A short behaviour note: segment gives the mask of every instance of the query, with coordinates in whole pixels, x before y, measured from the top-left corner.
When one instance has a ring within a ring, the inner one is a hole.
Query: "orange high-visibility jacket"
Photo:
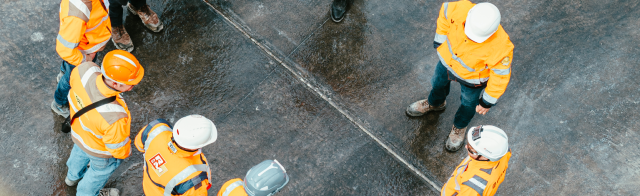
[[[60,10],[59,14],[60,20],[60,28],[56,43],[56,50],[62,59],[73,65],[78,65],[85,62],[85,55],[96,52],[105,46],[111,37],[111,23],[108,14],[108,1],[104,0],[107,4],[105,5],[102,0],[62,0],[60,4]]]
[[[173,195],[194,196],[198,196],[207,195],[207,190],[211,187],[210,180],[210,169],[206,158],[199,150],[195,152],[190,152],[182,150],[172,142],[172,129],[170,123],[162,119],[153,121],[143,128],[137,135],[135,139],[135,145],[139,151],[144,153],[144,157],[145,161],[143,179],[143,188],[145,195],[159,195],[169,196]]]
[[[499,160],[494,162],[488,161],[478,161],[467,156],[456,168],[451,176],[442,188],[441,196],[491,196],[495,194],[500,184],[503,182],[506,171],[508,167],[508,162],[511,156],[511,152],[510,151]]]
[[[473,87],[477,87],[486,85],[482,98],[485,107],[494,105],[500,97],[505,91],[509,82],[511,74],[510,66],[512,61],[514,45],[511,42],[508,35],[500,25],[495,33],[485,41],[481,43],[477,43],[468,38],[463,30],[468,12],[475,4],[465,0],[455,2],[446,2],[442,5],[437,22],[437,29],[434,41],[442,44],[436,49],[441,62],[456,79],[462,84]]]
[[[228,181],[224,183],[217,195],[218,196],[248,196],[248,195],[244,189],[244,183],[241,178],[236,178]]]
[[[131,154],[130,138],[130,122],[131,117],[127,105],[117,91],[113,90],[104,83],[100,68],[99,66],[92,62],[87,62],[81,64],[71,72],[70,81],[71,88],[69,92],[68,99],[70,107],[71,116],[81,109],[93,103],[112,96],[117,96],[116,100],[112,103],[106,104],[91,110],[73,121],[71,135],[74,142],[87,153],[95,157],[125,159]]]

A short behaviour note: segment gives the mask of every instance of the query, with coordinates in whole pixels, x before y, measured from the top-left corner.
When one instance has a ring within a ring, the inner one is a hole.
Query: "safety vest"
[[[59,19],[60,17],[60,28],[56,43],[56,50],[62,59],[73,65],[78,65],[85,61],[85,54],[95,53],[104,47],[111,37],[111,23],[108,14],[108,0],[103,1],[101,0],[62,0],[60,4]]]
[[[135,144],[138,150],[144,153],[144,159],[145,161],[143,179],[143,187],[145,195],[163,196],[179,195],[194,196],[207,195],[207,190],[211,187],[210,180],[210,170],[207,160],[200,150],[196,152],[188,152],[181,149],[172,143],[172,127],[170,123],[163,119],[158,119],[153,121],[143,128],[138,134],[135,139]]]
[[[457,166],[451,176],[442,188],[441,196],[491,196],[495,194],[499,186],[504,180],[505,173],[508,167],[508,162],[511,156],[511,152],[510,151],[499,160],[494,162],[488,161],[479,161],[472,159],[468,156]]]
[[[93,103],[112,96],[117,96],[115,101],[101,106],[91,110],[76,119],[72,122],[71,131],[72,140],[88,154],[96,157],[107,158],[114,157],[120,159],[126,158],[131,154],[130,138],[130,113],[125,102],[119,94],[119,92],[112,89],[105,84],[99,66],[92,62],[87,62],[80,65],[71,72],[70,81],[71,88],[68,95],[68,100],[70,107],[70,115],[72,116],[81,109]]]
[[[241,178],[236,178],[230,180],[223,184],[223,185],[217,195],[218,196],[248,196],[248,195],[244,189],[244,183]]]
[[[506,89],[510,79],[511,74],[510,67],[512,61],[514,45],[511,42],[508,35],[500,25],[495,33],[482,43],[477,43],[468,38],[464,32],[465,24],[468,12],[475,4],[465,0],[457,2],[445,2],[442,6],[437,22],[437,29],[434,41],[442,44],[436,49],[441,63],[447,68],[448,72],[456,78],[458,82],[467,86],[474,87],[486,86],[482,99],[493,106]]]

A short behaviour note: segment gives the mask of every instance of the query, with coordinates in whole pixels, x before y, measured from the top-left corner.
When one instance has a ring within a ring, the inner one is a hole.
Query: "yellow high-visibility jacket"
[[[248,195],[244,189],[244,184],[241,178],[236,178],[230,180],[223,184],[223,185],[217,195],[218,196],[248,196]]]
[[[131,117],[127,105],[120,95],[118,91],[113,90],[105,84],[99,66],[92,62],[86,62],[81,64],[71,72],[70,81],[71,88],[68,95],[68,99],[70,107],[70,115],[72,116],[81,109],[93,103],[112,96],[117,96],[116,101],[101,106],[91,110],[74,120],[71,133],[72,139],[76,145],[83,149],[86,153],[96,157],[124,159],[128,157],[131,153],[130,138],[130,127]]]
[[[494,162],[488,161],[479,161],[472,159],[468,156],[457,166],[451,176],[442,188],[441,196],[491,196],[495,194],[499,186],[503,181],[511,155],[510,151],[499,160]]]
[[[500,25],[495,33],[485,41],[481,43],[477,43],[468,38],[464,31],[466,18],[469,11],[475,4],[465,0],[455,2],[446,2],[442,5],[437,22],[437,29],[434,41],[441,44],[437,47],[437,52],[441,63],[447,68],[448,72],[455,76],[458,82],[464,85],[472,87],[478,87],[486,85],[482,98],[481,103],[483,107],[490,107],[496,104],[497,100],[503,95],[508,85],[511,74],[511,63],[513,59],[513,52],[514,46],[511,42],[508,35]]]
[[[59,14],[60,20],[60,29],[56,41],[56,51],[62,59],[73,65],[77,66],[85,61],[85,55],[99,51],[104,47],[111,37],[111,23],[108,14],[108,0],[103,1],[101,0],[62,0],[60,4],[60,10]]]
[[[206,158],[199,150],[195,152],[189,152],[181,149],[172,142],[172,131],[170,123],[162,119],[153,121],[143,128],[137,135],[134,142],[137,149],[144,154],[145,163],[143,177],[143,188],[145,195],[164,196],[180,195],[185,196],[207,196],[207,190],[211,187],[210,180],[210,176],[211,172]]]

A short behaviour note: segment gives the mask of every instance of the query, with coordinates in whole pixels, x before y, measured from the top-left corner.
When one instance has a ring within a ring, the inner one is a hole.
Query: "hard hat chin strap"
[[[198,149],[193,150],[184,148],[177,143],[174,138],[175,137],[171,137],[172,142],[179,148],[182,150],[189,152],[196,152]]]

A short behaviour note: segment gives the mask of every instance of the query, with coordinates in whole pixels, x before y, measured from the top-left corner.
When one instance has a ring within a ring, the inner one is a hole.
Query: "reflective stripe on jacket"
[[[485,91],[482,98],[488,106],[494,105],[507,88],[510,79],[511,73],[510,69],[513,56],[513,52],[514,46],[511,42],[508,35],[500,25],[495,33],[485,41],[481,43],[477,43],[469,39],[464,32],[464,27],[468,12],[475,4],[465,0],[455,2],[446,2],[442,5],[437,22],[437,29],[434,41],[441,44],[437,49],[438,56],[443,65],[447,68],[450,73],[455,76],[460,83],[472,87],[477,87],[486,85]]]
[[[60,10],[59,14],[60,20],[60,28],[56,40],[56,50],[62,59],[75,66],[85,62],[85,54],[93,53],[98,51],[104,47],[111,37],[111,23],[108,14],[108,6],[103,4],[102,0],[62,0],[60,4]]]
[[[442,188],[441,196],[491,196],[495,194],[499,186],[504,180],[505,173],[508,167],[508,162],[511,156],[511,152],[510,151],[499,160],[494,162],[486,161],[479,161],[472,159],[468,156],[456,167],[451,176]]]
[[[237,178],[228,181],[224,183],[217,195],[218,196],[248,196],[244,189],[244,183],[241,178]]]
[[[104,83],[99,66],[92,62],[87,62],[81,64],[71,72],[70,81],[71,88],[68,95],[71,116],[81,109],[93,103],[112,96],[117,96],[116,101],[101,106],[91,110],[73,121],[71,135],[74,142],[87,153],[96,157],[125,159],[131,154],[130,138],[130,113],[126,104],[123,99],[119,96],[119,92],[111,89]]]
[[[177,195],[194,196],[207,195],[207,191],[210,187],[210,170],[207,160],[200,150],[196,152],[187,152],[174,145],[172,141],[172,129],[170,123],[163,119],[159,119],[150,123],[141,130],[137,135],[135,139],[135,146],[139,151],[144,153],[144,157],[145,161],[143,179],[143,187],[145,195],[162,195],[166,196]]]

